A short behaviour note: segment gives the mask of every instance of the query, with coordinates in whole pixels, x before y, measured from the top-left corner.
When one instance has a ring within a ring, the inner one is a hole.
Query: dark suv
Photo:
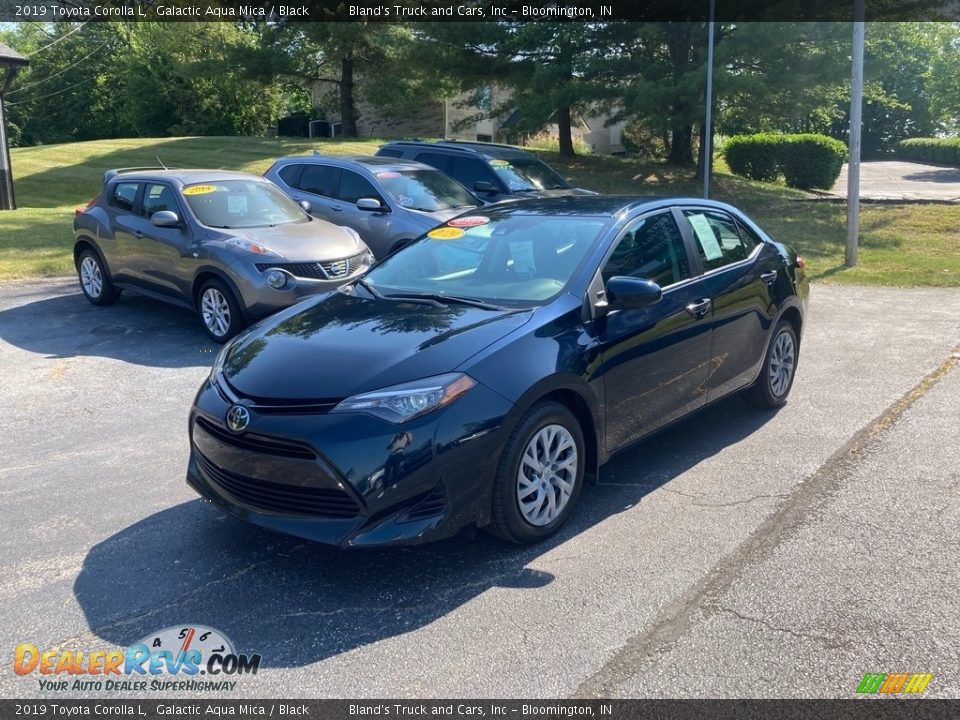
[[[532,154],[517,147],[490,143],[450,141],[426,142],[416,140],[389,142],[378,149],[376,155],[413,160],[432,166],[444,172],[489,203],[509,199],[573,195],[593,195],[592,191],[572,187],[555,171]]]

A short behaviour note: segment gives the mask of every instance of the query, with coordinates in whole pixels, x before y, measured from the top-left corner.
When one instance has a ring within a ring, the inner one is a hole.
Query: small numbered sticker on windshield
[[[186,187],[182,190],[184,195],[195,195],[212,193],[217,190],[216,186],[210,185],[196,185],[194,186]]]
[[[439,227],[427,233],[427,237],[440,240],[451,240],[458,239],[466,235],[463,229],[452,227]]]

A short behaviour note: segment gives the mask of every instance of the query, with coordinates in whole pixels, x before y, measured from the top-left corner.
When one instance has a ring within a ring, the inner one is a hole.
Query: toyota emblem
[[[229,409],[226,415],[226,422],[229,429],[235,433],[242,433],[247,427],[250,420],[250,414],[247,408],[241,405],[232,405]]]

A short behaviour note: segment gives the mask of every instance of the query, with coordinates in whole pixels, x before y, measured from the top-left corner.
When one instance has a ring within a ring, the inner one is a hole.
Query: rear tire
[[[204,282],[197,295],[197,312],[204,329],[213,340],[219,343],[223,343],[236,335],[244,328],[245,322],[241,309],[232,292],[221,280],[211,279]]]
[[[487,528],[491,533],[507,541],[522,544],[538,542],[557,531],[567,519],[583,487],[586,450],[581,425],[567,407],[557,402],[542,402],[532,407],[517,424],[506,443],[495,475],[492,497],[492,524]]]
[[[793,324],[786,320],[781,320],[775,328],[766,352],[759,376],[753,385],[743,393],[743,398],[751,405],[762,408],[775,408],[784,405],[791,390],[799,357],[799,343]]]
[[[92,249],[88,247],[81,251],[77,260],[77,270],[82,292],[88,301],[95,305],[102,306],[110,305],[116,302],[120,295],[120,291],[114,286],[110,277],[98,254]]]

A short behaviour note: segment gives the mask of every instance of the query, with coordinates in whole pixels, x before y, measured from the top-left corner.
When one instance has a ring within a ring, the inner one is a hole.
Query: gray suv
[[[471,190],[488,203],[511,199],[573,195],[595,195],[593,191],[572,187],[552,168],[532,154],[520,148],[492,143],[449,141],[427,142],[414,140],[410,141],[394,141],[380,146],[376,154],[380,157],[411,159],[437,168]]]
[[[111,305],[124,289],[195,310],[211,338],[222,343],[251,322],[293,304],[309,294],[335,289],[366,270],[373,262],[373,255],[354,230],[315,219],[270,182],[253,174],[211,170],[134,169],[108,170],[100,195],[75,216],[75,262],[84,296],[95,305]]]
[[[333,157],[316,153],[311,156],[295,156],[278,159],[264,175],[295,200],[309,202],[314,216],[355,229],[378,258],[382,259],[438,225],[483,203],[466,189],[446,175],[429,166],[416,162],[371,156]]]

